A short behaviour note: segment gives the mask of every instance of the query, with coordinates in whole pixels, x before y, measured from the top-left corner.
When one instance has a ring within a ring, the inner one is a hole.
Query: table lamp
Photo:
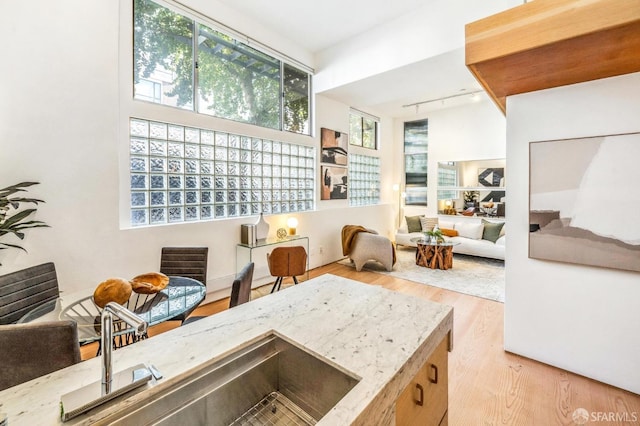
[[[294,217],[290,217],[287,221],[287,225],[289,229],[289,235],[295,235],[296,233],[296,229],[298,225],[298,220]]]

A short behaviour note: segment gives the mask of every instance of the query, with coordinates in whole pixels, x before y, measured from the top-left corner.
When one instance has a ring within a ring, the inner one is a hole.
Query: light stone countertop
[[[153,363],[165,376],[158,383],[178,381],[181,374],[250,341],[275,331],[309,350],[328,359],[362,379],[321,421],[318,425],[346,425],[395,424],[395,400],[443,338],[450,337],[453,325],[453,308],[344,278],[327,274],[159,335],[113,352],[113,371],[117,372],[140,363]],[[61,424],[59,402],[62,395],[99,380],[101,373],[100,358],[95,358],[0,392],[0,411],[8,414],[9,426]],[[158,386],[150,384],[69,421],[65,425],[94,424],[106,415],[158,391]]]

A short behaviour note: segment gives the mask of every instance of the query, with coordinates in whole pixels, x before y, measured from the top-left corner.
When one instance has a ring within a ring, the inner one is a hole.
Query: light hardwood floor
[[[503,351],[503,303],[496,302],[367,271],[357,272],[350,267],[334,263],[310,271],[310,277],[330,273],[418,297],[449,305],[454,307],[454,348],[449,357],[449,424],[454,426],[481,425],[502,425],[533,426],[574,425],[572,417],[574,411],[579,408],[586,409],[593,418],[608,419],[600,422],[589,421],[588,425],[640,425],[640,396],[557,368]],[[210,315],[227,309],[228,299],[200,306],[193,315]],[[174,327],[179,324],[164,324],[150,329],[151,337]],[[271,291],[269,285],[254,291],[256,298]],[[84,358],[95,355],[95,348],[86,348]]]

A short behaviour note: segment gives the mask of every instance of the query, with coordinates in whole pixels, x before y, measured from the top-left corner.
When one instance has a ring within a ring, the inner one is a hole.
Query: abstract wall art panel
[[[640,192],[637,187],[640,177],[640,133],[535,142],[530,143],[529,254],[531,258],[635,271],[640,271]]]

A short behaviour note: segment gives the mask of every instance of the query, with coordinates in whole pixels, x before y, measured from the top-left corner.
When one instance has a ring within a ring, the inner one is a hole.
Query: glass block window
[[[442,162],[438,164],[438,188],[453,187],[458,186],[457,170],[455,162]],[[442,190],[438,189],[437,194],[438,200],[457,199],[458,197],[458,191],[450,189]]]
[[[314,208],[316,149],[312,147],[215,131],[135,118],[130,118],[130,160],[131,226],[138,226],[195,221],[254,215],[261,213],[269,214],[308,211]]]
[[[380,203],[380,160],[378,157],[355,154],[349,154],[349,172],[348,181],[350,186],[349,199],[350,206],[371,205]]]

